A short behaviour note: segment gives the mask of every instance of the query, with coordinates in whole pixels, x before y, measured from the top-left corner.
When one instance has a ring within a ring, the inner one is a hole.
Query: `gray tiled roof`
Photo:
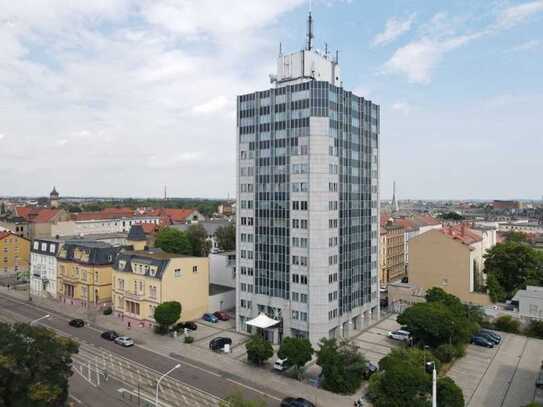
[[[132,261],[136,260],[140,264],[157,266],[157,271],[155,275],[151,276],[150,271],[146,270],[144,275],[151,277],[162,279],[163,274],[172,258],[187,257],[180,255],[167,253],[159,249],[150,249],[152,250],[140,251],[134,251],[122,250],[117,257],[113,266],[116,271],[123,272],[135,272],[132,269]],[[121,269],[118,264],[123,260],[125,263],[125,267]]]
[[[144,231],[143,226],[139,224],[135,224],[137,225],[132,225],[129,231],[127,239],[129,241],[145,241],[146,237]]]
[[[74,258],[74,251],[78,248],[88,253],[89,257],[88,264],[101,265],[113,264],[115,257],[119,250],[119,249],[107,243],[98,241],[72,240],[64,242],[63,249],[67,251],[65,257],[58,256],[59,258],[69,260],[77,261],[79,260]]]

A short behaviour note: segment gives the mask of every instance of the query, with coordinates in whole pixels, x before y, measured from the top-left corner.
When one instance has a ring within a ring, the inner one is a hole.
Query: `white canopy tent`
[[[260,313],[257,317],[251,320],[247,321],[247,325],[253,326],[258,328],[265,329],[272,327],[278,324],[280,322],[269,317],[265,314],[264,313]]]

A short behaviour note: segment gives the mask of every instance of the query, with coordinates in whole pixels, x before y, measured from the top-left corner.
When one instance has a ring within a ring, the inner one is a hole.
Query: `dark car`
[[[501,342],[502,338],[500,335],[495,332],[491,330],[482,328],[479,332],[484,334],[489,335],[496,339],[498,342],[499,343]]]
[[[476,335],[486,339],[490,342],[496,345],[500,344],[500,340],[494,336],[485,332],[480,332]]]
[[[491,342],[487,339],[483,337],[479,336],[473,336],[470,342],[475,345],[489,348],[493,348],[494,347],[494,343]]]
[[[379,370],[379,367],[375,364],[371,362],[368,361],[364,370],[363,375],[366,380],[368,380],[371,376]]]
[[[68,322],[70,326],[79,328],[84,326],[85,324],[83,320],[81,319],[74,319]]]
[[[191,321],[186,321],[188,322],[181,322],[176,324],[174,328],[177,332],[182,331],[185,329],[187,329],[193,331],[197,330],[197,328],[198,328],[196,323]]]
[[[222,321],[226,321],[230,320],[230,318],[228,314],[222,311],[217,311],[216,313],[215,311],[213,315],[218,319]]]
[[[102,338],[107,340],[114,341],[118,336],[119,338],[119,334],[118,334],[114,331],[106,331],[101,334],[101,336]]]
[[[297,398],[287,397],[281,401],[281,407],[315,407],[315,405],[311,402],[303,398]]]
[[[212,339],[209,343],[209,348],[214,351],[222,350],[226,344],[231,345],[232,343],[232,339],[228,337],[219,337]]]

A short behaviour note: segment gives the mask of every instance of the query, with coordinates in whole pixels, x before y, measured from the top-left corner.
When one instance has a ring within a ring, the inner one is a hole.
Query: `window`
[[[303,294],[300,294],[300,302],[305,303],[309,302],[308,301],[308,296],[309,295],[301,293]]]
[[[295,292],[293,292],[292,291],[291,296],[292,301],[296,301],[295,302],[299,301],[299,293]]]
[[[155,286],[150,286],[149,289],[149,294],[150,298],[155,299],[157,298],[157,287]]]
[[[292,274],[292,282],[295,283],[299,283],[299,275],[297,274]]]
[[[177,268],[179,269],[175,269],[174,272],[175,277],[181,277],[181,269]]]
[[[307,285],[308,283],[308,279],[306,275],[301,275],[300,278],[300,284]]]

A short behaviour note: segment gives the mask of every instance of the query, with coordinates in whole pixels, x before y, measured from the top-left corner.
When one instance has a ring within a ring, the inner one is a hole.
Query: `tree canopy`
[[[209,253],[211,244],[210,241],[207,240],[208,236],[207,232],[203,226],[199,223],[195,223],[190,225],[186,232],[186,235],[190,244],[191,248],[192,255],[198,257],[207,257]]]
[[[230,251],[235,249],[236,241],[236,229],[234,224],[227,224],[229,225],[222,226],[216,229],[215,236],[217,242],[220,249],[226,251]]]
[[[485,257],[485,272],[488,276],[487,281],[487,286],[490,297],[494,301],[503,301],[512,297],[518,289],[527,287],[525,285],[541,285],[543,282],[543,253],[539,252],[528,245],[524,243],[516,241],[507,241],[498,244],[488,251]]]
[[[253,335],[246,344],[248,360],[253,363],[257,365],[261,365],[262,364],[271,357],[272,357],[274,352],[271,343],[266,340],[260,335]]]
[[[172,301],[159,304],[155,309],[154,313],[154,317],[155,321],[159,324],[161,333],[165,333],[170,326],[179,320],[181,313],[182,307],[180,303],[176,301]]]
[[[0,323],[0,405],[5,406],[32,407],[60,407],[65,405],[68,397],[68,380],[71,374],[72,354],[77,353],[79,345],[69,338],[58,336],[52,331],[44,327],[33,327],[27,324],[18,323],[13,325]]]
[[[192,246],[187,234],[183,231],[172,228],[164,228],[158,232],[155,242],[155,246],[169,253],[188,255],[192,255]]]
[[[294,366],[300,374],[300,369],[304,367],[306,363],[310,361],[314,352],[310,341],[306,338],[290,337],[285,337],[282,342],[277,355],[281,358],[287,358],[290,364]]]
[[[337,393],[346,394],[351,394],[358,390],[362,382],[365,370],[367,365],[367,360],[358,351],[357,347],[351,342],[347,340],[343,340],[339,341],[335,338],[322,338],[319,344],[319,349],[317,352],[317,363],[322,369],[323,380],[322,387],[327,390]]]

